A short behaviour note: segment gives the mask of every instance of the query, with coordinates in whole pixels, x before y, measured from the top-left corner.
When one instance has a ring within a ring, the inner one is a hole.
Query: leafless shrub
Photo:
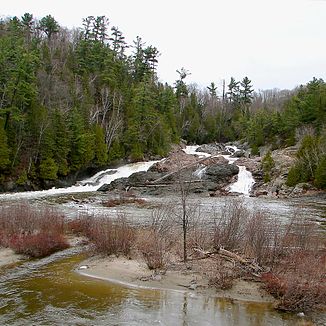
[[[73,219],[67,222],[65,226],[66,232],[70,233],[77,236],[81,236],[90,237],[90,233],[91,229],[92,221],[95,217],[91,215],[83,213],[82,213],[75,219]]]
[[[39,258],[47,256],[57,251],[65,249],[69,247],[68,243],[62,234],[42,232],[42,233],[33,234],[27,235],[22,234],[20,235],[12,236],[9,241],[9,246],[13,249],[15,253],[22,254],[35,258]]]
[[[151,229],[163,236],[170,232],[174,224],[173,218],[174,212],[174,206],[168,203],[165,203],[154,208],[152,212],[151,219],[151,226],[150,224]]]
[[[244,201],[234,200],[227,201],[222,209],[222,216],[215,221],[214,232],[214,240],[213,238],[214,247],[217,248],[223,247],[229,250],[234,250],[240,248],[244,236],[246,221],[249,215],[249,212],[244,205]]]
[[[166,263],[165,259],[167,254],[167,250],[170,244],[168,240],[164,237],[163,237],[158,233],[153,230],[149,229],[144,229],[139,233],[137,243],[137,248],[141,253],[149,269],[158,269],[164,267],[165,263]]]
[[[114,220],[107,217],[97,217],[90,220],[90,226],[89,237],[91,241],[95,246],[95,250],[100,253],[103,253],[109,255],[113,254],[117,255],[121,254],[128,255],[134,243],[135,237],[135,232],[134,228],[129,225],[125,217],[121,216]]]
[[[262,275],[266,290],[279,299],[279,303],[278,308],[283,310],[294,311],[308,311],[319,306],[326,306],[326,287],[325,280],[326,274],[325,269],[326,257],[325,253],[314,254],[305,252],[291,254],[284,259],[279,264],[272,272]]]
[[[293,215],[289,222],[286,226],[284,230],[282,242],[282,246],[285,254],[289,254],[301,251],[315,251],[322,246],[322,242],[321,235],[318,230],[318,226],[315,222],[310,221],[302,214],[296,210]]]
[[[254,258],[259,264],[266,260],[270,253],[271,245],[271,236],[270,236],[273,232],[269,217],[262,211],[258,210],[250,215],[248,219],[245,224],[246,224],[243,241],[244,245],[244,253],[248,256]]]
[[[25,254],[34,257],[42,257],[69,246],[63,236],[64,232],[64,219],[62,215],[54,209],[46,207],[44,208],[38,209],[30,207],[27,203],[23,203],[0,208],[0,245],[7,247],[11,247],[15,252]]]
[[[164,267],[166,263],[166,259],[169,252],[173,244],[172,230],[173,228],[173,221],[171,221],[171,215],[173,211],[173,206],[166,204],[155,208],[152,213],[152,217],[150,226],[146,228],[141,230],[138,235],[137,248],[141,253],[149,269],[156,269]]]
[[[240,272],[236,268],[230,265],[230,263],[226,262],[221,259],[216,259],[214,264],[213,264],[208,272],[208,276],[209,284],[217,289],[225,290],[229,289],[233,286],[235,279],[239,278]]]

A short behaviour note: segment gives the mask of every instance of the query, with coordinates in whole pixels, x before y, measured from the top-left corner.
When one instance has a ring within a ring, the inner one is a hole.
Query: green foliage
[[[3,124],[0,118],[0,171],[6,169],[10,163],[9,157],[10,151],[7,142],[7,136],[5,131],[3,127]]]
[[[115,140],[112,144],[109,151],[108,156],[108,160],[109,162],[113,162],[125,157],[125,154],[124,147],[119,140]]]
[[[93,133],[87,130],[82,116],[78,110],[74,109],[71,113],[70,123],[71,137],[71,141],[70,162],[71,170],[77,170],[81,168],[91,162],[95,155],[94,148],[95,146]]]
[[[263,101],[259,105],[248,76],[239,81],[232,79],[220,98],[217,85],[213,81],[207,89],[201,90],[196,85],[187,85],[186,78],[191,74],[184,68],[177,70],[178,77],[173,87],[159,82],[156,73],[159,55],[158,49],[137,37],[133,45],[133,52],[129,57],[125,50],[128,46],[121,31],[116,27],[111,27],[109,20],[104,16],[89,16],[83,20],[83,29],[72,32],[62,28],[51,14],[38,20],[27,12],[21,18],[15,17],[2,20],[0,38],[0,97],[1,101],[0,118],[0,174],[23,181],[26,171],[28,178],[34,182],[62,177],[91,165],[100,166],[119,159],[130,158],[137,160],[157,155],[165,156],[173,142],[177,142],[182,138],[192,143],[213,142],[223,142],[239,139],[249,142],[253,153],[258,153],[258,148],[272,142],[274,146],[295,144],[298,129],[309,126],[315,130],[315,140],[305,140],[298,156],[298,166],[305,172],[303,178],[322,185],[321,157],[325,152],[320,135],[326,123],[326,86],[323,80],[315,79],[295,92],[276,107]]]
[[[99,127],[101,126],[96,125],[95,128],[95,161],[99,166],[104,165],[107,163],[108,159],[107,147],[105,141],[105,136],[103,128]]]
[[[48,39],[51,39],[51,36],[59,31],[59,25],[57,21],[50,15],[48,15],[44,17],[39,21],[39,29],[41,30],[47,35]]]
[[[53,158],[46,158],[46,159],[42,161],[39,168],[40,168],[40,178],[44,180],[56,180],[57,178],[58,167],[56,163]]]
[[[16,181],[16,184],[19,185],[24,185],[27,181],[28,180],[27,171],[24,169]]]
[[[262,162],[262,166],[264,174],[264,182],[269,182],[271,179],[271,174],[272,170],[275,165],[275,163],[272,157],[271,152],[272,151],[268,151],[264,157],[263,156]]]
[[[315,172],[315,178],[314,182],[315,186],[321,189],[326,189],[326,155],[324,154],[321,158]]]
[[[297,183],[305,181],[304,180],[304,174],[302,174],[304,171],[304,167],[298,161],[295,165],[290,168],[287,178],[286,185],[291,187],[296,185]]]

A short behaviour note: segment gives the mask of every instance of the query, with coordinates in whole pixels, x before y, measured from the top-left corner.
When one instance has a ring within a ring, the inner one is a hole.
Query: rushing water
[[[18,266],[0,272],[0,325],[140,325],[249,325],[297,325],[298,320],[296,316],[278,313],[266,304],[237,302],[174,291],[132,289],[79,275],[72,270],[85,258],[73,249],[69,249],[44,259],[26,262]],[[93,202],[79,203],[68,201],[59,207],[69,214],[76,214],[77,210],[99,211],[108,210],[112,213],[116,213],[115,208],[105,209],[101,205],[101,195],[96,195],[95,191],[102,185],[120,177],[126,177],[137,171],[146,171],[155,161],[126,165],[115,170],[110,169],[101,172],[75,186],[63,189],[52,189],[40,192],[30,192],[0,195],[0,200],[13,201],[24,199],[34,200],[41,198],[41,205],[52,200],[53,196],[91,192],[98,199]],[[279,216],[287,218],[298,203],[285,201],[246,197],[246,206],[254,209],[260,205]],[[237,183],[231,185],[231,191],[248,194],[251,186],[250,174],[244,175],[245,169],[240,169]],[[217,198],[201,198],[200,205],[205,216],[213,209],[219,211],[225,201]],[[149,218],[152,210],[130,207],[123,212],[142,222]],[[307,214],[317,215],[320,209],[306,204]],[[187,152],[201,156],[209,156],[209,154],[195,152],[197,147],[187,147]],[[148,200],[154,203],[161,203],[168,199],[149,197]],[[205,173],[205,168],[200,168],[196,172],[199,176]],[[236,160],[227,155],[225,157],[232,163]],[[240,184],[243,189],[239,191]]]
[[[264,304],[237,302],[211,297],[206,297],[189,292],[138,289],[125,287],[98,280],[91,279],[80,275],[72,271],[84,258],[83,254],[71,257],[59,259],[30,270],[22,276],[15,277],[17,267],[0,275],[0,325],[135,325],[139,326],[148,325],[219,325],[223,326],[238,325],[250,326],[271,325],[297,325],[298,318],[287,314],[281,314],[274,311],[270,305]],[[10,281],[6,281],[6,274],[12,274]]]
[[[237,181],[229,186],[229,192],[232,192],[242,194],[245,196],[249,196],[250,192],[255,181],[250,171],[247,170],[245,166],[239,166],[239,172],[237,177]],[[211,155],[207,153],[195,151],[200,147],[196,145],[193,146],[187,146],[184,150],[187,154],[196,155],[200,157],[210,157]],[[235,153],[239,150],[236,146],[226,146],[226,150],[231,154],[227,155],[220,155],[228,160],[229,164],[234,164],[238,159],[230,156]],[[201,178],[205,172],[205,168],[199,168],[195,173],[195,175]]]

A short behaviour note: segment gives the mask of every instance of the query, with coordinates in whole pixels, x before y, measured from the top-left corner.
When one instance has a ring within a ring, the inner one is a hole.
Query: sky
[[[172,85],[178,77],[177,71],[183,67],[191,73],[186,79],[186,83],[195,83],[204,88],[214,81],[220,89],[224,78],[227,84],[232,76],[238,81],[248,76],[256,90],[277,88],[282,89],[291,89],[301,84],[305,84],[314,77],[326,79],[326,0],[181,0],[78,0],[57,0],[53,1],[41,0],[3,0],[1,6],[1,16],[21,16],[26,12],[32,13],[35,17],[40,18],[50,14],[63,26],[70,28],[82,26],[82,17],[104,15],[109,18],[110,26],[118,26],[129,44],[139,35],[147,45],[156,46],[160,53],[158,69],[159,79]]]

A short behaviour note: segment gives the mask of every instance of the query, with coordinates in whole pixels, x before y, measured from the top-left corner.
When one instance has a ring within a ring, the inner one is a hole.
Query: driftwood
[[[219,248],[218,250],[209,252],[196,248],[193,250],[203,255],[201,257],[197,258],[197,260],[202,259],[204,259],[212,257],[217,254],[228,260],[232,261],[234,263],[239,263],[241,267],[247,271],[248,271],[253,275],[257,277],[261,277],[261,273],[265,271],[263,268],[257,264],[251,261],[244,258],[237,254],[227,250],[223,248]],[[191,259],[194,260],[196,259]]]

